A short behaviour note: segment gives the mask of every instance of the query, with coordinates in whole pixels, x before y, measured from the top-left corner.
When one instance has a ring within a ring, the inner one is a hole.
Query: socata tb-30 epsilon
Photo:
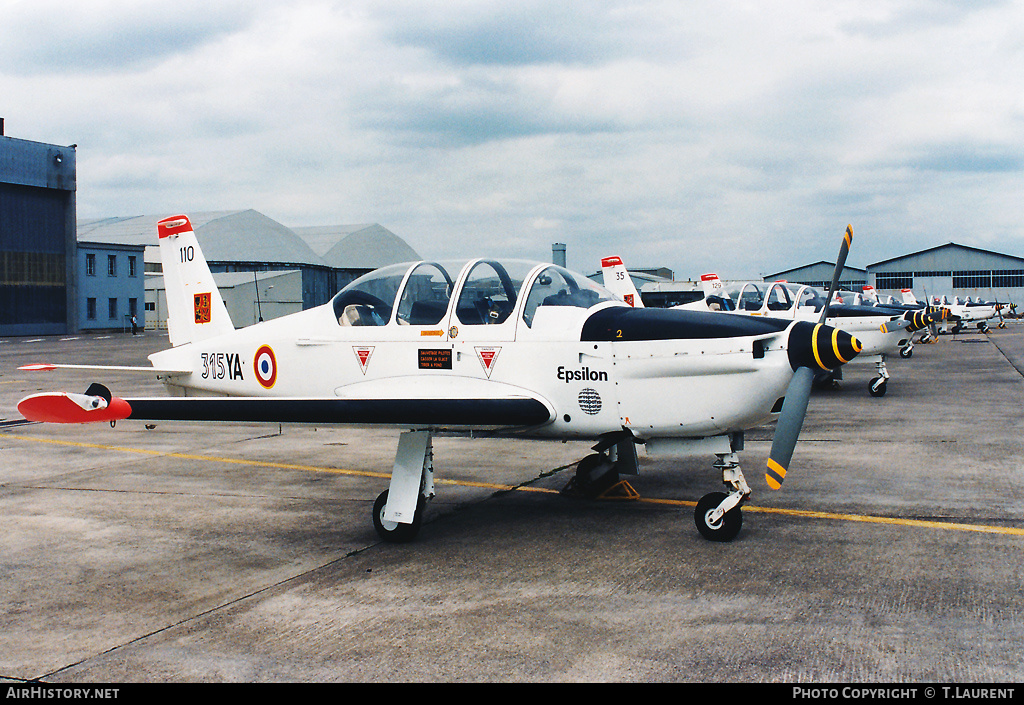
[[[580,462],[574,483],[593,486],[595,477],[637,473],[636,443],[644,443],[649,455],[715,455],[727,492],[710,493],[699,501],[694,519],[703,537],[730,541],[741,528],[740,504],[751,495],[738,463],[744,431],[781,414],[765,478],[770,486],[780,488],[806,411],[812,369],[834,368],[855,357],[861,346],[852,335],[821,324],[727,316],[704,312],[632,308],[587,278],[552,264],[475,259],[457,267],[428,261],[385,267],[354,280],[325,305],[235,330],[186,215],[162,220],[157,226],[167,294],[170,349],[150,355],[151,367],[125,368],[155,372],[171,396],[122,399],[95,383],[84,393],[43,393],[24,398],[17,407],[28,420],[71,423],[128,419],[275,422],[395,427],[402,431],[388,489],[377,498],[371,519],[384,541],[410,541],[417,535],[426,501],[434,496],[431,433],[465,431],[536,438],[596,440],[595,453]],[[41,364],[22,369],[105,369],[94,366]]]

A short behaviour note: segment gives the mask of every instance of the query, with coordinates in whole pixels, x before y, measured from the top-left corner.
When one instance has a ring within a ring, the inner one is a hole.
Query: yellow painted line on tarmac
[[[30,437],[10,434],[4,434],[0,437],[33,442],[64,446],[113,451],[171,458],[273,468],[358,476],[379,477],[390,477],[390,473],[381,473],[277,462],[207,456],[119,446]]]
[[[807,518],[892,525],[947,530],[967,531],[985,533],[1024,536],[1024,528],[1020,528],[936,521],[865,515],[754,506],[755,505],[743,505],[742,511],[756,513],[777,514]],[[697,502],[689,501],[640,498],[642,502],[659,504],[695,507]]]
[[[130,453],[160,457],[270,468],[295,470],[342,475],[390,479],[390,472],[376,472],[269,461],[262,461],[170,452],[139,448],[31,437],[4,433],[0,437],[29,442]],[[777,514],[804,518],[865,523],[1018,536],[1024,536],[1024,528],[1009,527],[853,514],[743,505],[743,511],[755,513]],[[450,485],[507,491],[520,491],[559,494],[558,490],[547,488],[459,480],[437,479],[436,484]],[[637,501],[657,505],[695,507],[696,501],[640,497]]]

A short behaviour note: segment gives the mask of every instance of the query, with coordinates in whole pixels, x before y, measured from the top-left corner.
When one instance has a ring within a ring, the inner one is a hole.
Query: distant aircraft
[[[890,376],[885,361],[886,356],[899,353],[903,357],[910,357],[913,345],[912,333],[932,323],[933,316],[924,312],[897,310],[882,306],[848,303],[846,297],[824,296],[815,288],[783,281],[764,283],[749,282],[741,286],[735,294],[735,298],[724,290],[716,273],[701,276],[706,296],[700,300],[672,308],[712,310],[770,319],[814,321],[819,319],[823,311],[827,311],[827,325],[852,333],[861,343],[863,347],[855,363],[873,363],[879,375],[868,382],[870,396],[880,397],[885,394]],[[639,296],[632,284],[621,257],[613,256],[602,259],[605,285],[621,298],[639,300]],[[814,380],[820,385],[840,379],[841,368],[818,371]],[[826,300],[832,301],[827,308],[823,308]]]
[[[703,537],[730,541],[741,527],[740,506],[751,493],[737,462],[744,431],[781,414],[765,478],[772,489],[781,487],[805,413],[813,370],[831,370],[856,357],[861,345],[854,336],[819,323],[732,317],[697,311],[631,308],[585,277],[551,264],[475,259],[453,268],[430,260],[386,267],[358,278],[323,306],[235,330],[186,215],[160,221],[158,233],[168,300],[170,349],[150,355],[152,366],[139,368],[40,364],[27,369],[140,370],[158,375],[171,397],[120,398],[96,383],[83,394],[60,392],[27,396],[17,407],[28,420],[65,423],[134,419],[312,423],[402,428],[389,487],[377,498],[371,519],[385,541],[410,541],[417,535],[426,501],[434,496],[431,434],[443,431],[539,438],[595,440],[594,453],[579,464],[574,481],[581,489],[638,470],[636,443],[645,444],[650,455],[713,454],[727,490],[703,496],[693,518]]]

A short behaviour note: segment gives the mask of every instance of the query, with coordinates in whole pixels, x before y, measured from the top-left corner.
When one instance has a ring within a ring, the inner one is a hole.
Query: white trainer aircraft
[[[694,519],[703,537],[728,542],[741,528],[740,506],[751,494],[738,463],[744,431],[781,415],[768,464],[767,484],[780,488],[805,414],[813,370],[833,369],[857,355],[861,344],[851,335],[819,323],[731,317],[706,312],[632,308],[584,276],[555,265],[477,259],[455,266],[425,261],[382,268],[355,280],[322,306],[235,330],[186,215],[160,221],[158,231],[169,309],[168,328],[171,348],[149,356],[153,367],[99,367],[41,364],[22,369],[141,370],[158,375],[170,397],[120,398],[96,383],[84,393],[42,393],[24,398],[17,407],[26,418],[43,422],[78,423],[127,419],[315,423],[402,428],[388,490],[377,498],[371,519],[384,541],[410,541],[417,535],[426,501],[434,496],[431,434],[443,431],[560,439],[594,439],[594,454],[580,462],[574,480],[578,488],[594,487],[603,476],[638,473],[636,444],[643,443],[651,456],[715,455],[727,492],[710,493],[699,501]]]

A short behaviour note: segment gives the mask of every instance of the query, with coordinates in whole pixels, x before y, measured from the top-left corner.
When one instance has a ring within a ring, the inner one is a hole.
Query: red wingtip
[[[130,416],[132,409],[126,400],[115,397],[105,406],[95,401],[102,398],[77,394],[73,395],[62,392],[54,392],[29,396],[19,402],[17,409],[27,420],[50,423],[84,423],[121,420]]]
[[[56,369],[56,365],[44,363],[35,363],[33,364],[23,365],[18,368],[19,370],[30,371],[52,371]]]

